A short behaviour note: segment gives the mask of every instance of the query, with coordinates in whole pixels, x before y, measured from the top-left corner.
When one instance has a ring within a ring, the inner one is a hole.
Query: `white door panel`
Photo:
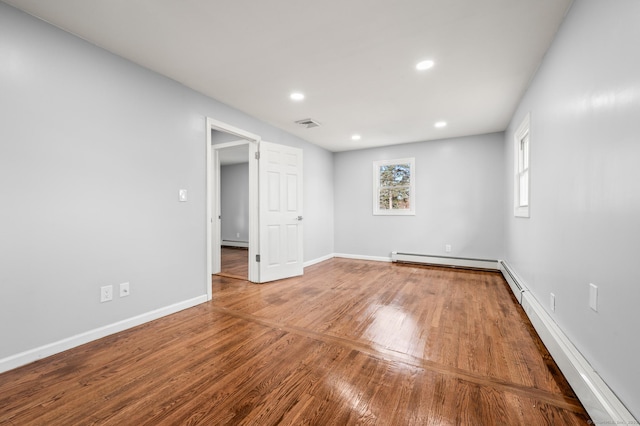
[[[299,275],[303,274],[303,255],[302,188],[302,149],[261,141],[260,146],[259,174],[260,212],[260,283]]]

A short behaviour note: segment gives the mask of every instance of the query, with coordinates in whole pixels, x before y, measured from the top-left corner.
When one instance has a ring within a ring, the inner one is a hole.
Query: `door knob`
[[[303,219],[303,217],[302,216],[298,216],[297,219],[298,221],[302,221]]]

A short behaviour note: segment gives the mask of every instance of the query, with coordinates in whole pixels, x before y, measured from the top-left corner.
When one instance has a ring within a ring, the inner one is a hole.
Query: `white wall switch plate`
[[[122,282],[119,286],[119,296],[121,297],[125,297],[130,295],[130,290],[129,283],[127,282],[123,283]]]
[[[105,302],[110,301],[113,299],[113,288],[112,284],[107,286],[102,286],[100,290],[100,299],[101,303]]]
[[[179,192],[179,201],[182,202],[186,202],[188,198],[188,193],[186,189],[180,189]]]
[[[590,282],[589,304],[590,308],[595,311],[597,312],[598,311],[597,307],[598,295],[598,288],[595,284],[591,283]]]

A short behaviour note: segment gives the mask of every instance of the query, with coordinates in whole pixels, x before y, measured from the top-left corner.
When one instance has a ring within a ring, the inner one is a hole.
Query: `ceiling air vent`
[[[306,127],[307,128],[319,127],[320,125],[320,123],[310,118],[306,118],[308,119],[304,119],[295,121],[295,123]]]

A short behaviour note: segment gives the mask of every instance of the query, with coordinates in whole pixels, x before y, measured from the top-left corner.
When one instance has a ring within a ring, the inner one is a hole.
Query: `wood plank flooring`
[[[88,424],[135,425],[241,424],[246,425],[337,425],[360,424],[399,425],[588,425],[588,416],[552,360],[498,273],[341,259],[334,259],[306,268],[304,276],[260,285],[219,276],[213,276],[213,301],[51,357],[0,375],[0,425],[81,425]]]
[[[248,278],[248,248],[223,246],[221,248],[221,272],[217,275],[233,278],[247,280]]]

